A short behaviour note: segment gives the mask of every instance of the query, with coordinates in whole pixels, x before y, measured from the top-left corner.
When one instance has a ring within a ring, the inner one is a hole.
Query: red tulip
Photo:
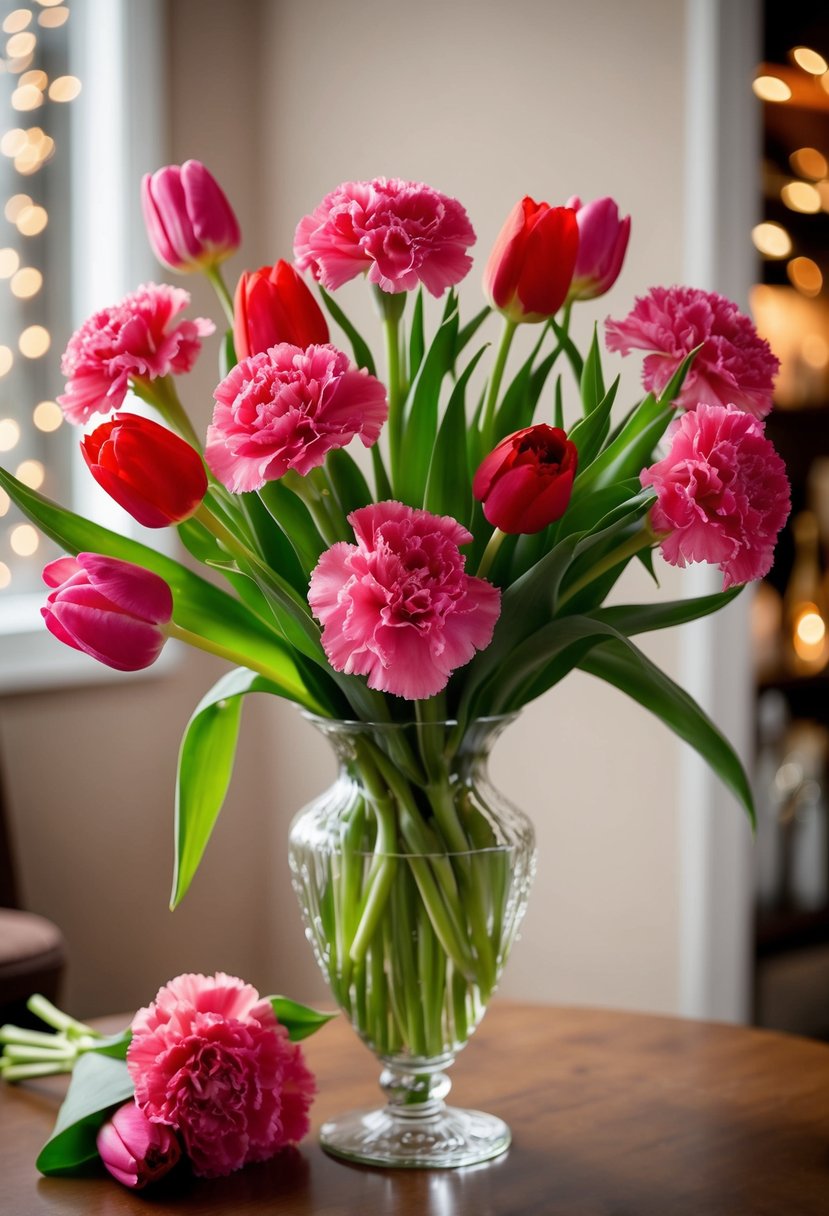
[[[243,273],[237,286],[234,304],[234,340],[237,357],[241,360],[283,342],[304,348],[314,344],[324,345],[329,342],[328,326],[320,308],[298,271],[286,260],[279,260],[274,266]]]
[[[561,429],[543,423],[517,431],[503,439],[481,463],[473,480],[473,494],[483,505],[484,514],[488,521],[505,533],[536,533],[562,516],[568,505],[577,468],[578,456],[576,447]]]
[[[77,558],[63,557],[48,564],[43,571],[44,581],[53,588],[41,613],[50,632],[62,642],[117,670],[130,671],[148,667],[157,659],[166,639],[164,627],[171,621],[173,606],[172,591],[161,577],[129,562],[91,553],[79,553]]]
[[[129,1188],[140,1189],[169,1172],[179,1160],[181,1151],[177,1137],[170,1127],[163,1124],[151,1122],[133,1100],[121,1106],[101,1128],[97,1136],[97,1148],[103,1164],[112,1176]]]
[[[141,189],[142,210],[150,244],[158,260],[171,269],[184,273],[213,267],[233,253],[240,244],[241,236],[236,216],[218,183],[201,162],[190,160],[181,165],[167,166],[143,177]]]
[[[579,238],[575,212],[570,208],[549,206],[526,197],[513,208],[494,246],[484,273],[484,290],[493,305],[514,322],[538,322],[553,317],[565,301],[575,267]]]
[[[143,417],[127,413],[117,415],[99,426],[81,441],[81,451],[92,474],[105,491],[143,526],[157,528],[180,522],[194,513],[205,495],[208,483],[202,459],[195,449],[167,428]]]

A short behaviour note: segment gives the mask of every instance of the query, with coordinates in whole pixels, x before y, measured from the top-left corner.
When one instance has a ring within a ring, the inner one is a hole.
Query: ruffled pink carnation
[[[178,1130],[196,1174],[205,1177],[225,1176],[247,1164],[268,1159],[286,1145],[297,1141],[309,1131],[308,1112],[315,1089],[314,1077],[306,1067],[299,1046],[289,1041],[287,1030],[278,1022],[268,1001],[261,1000],[256,989],[220,972],[212,977],[185,973],[159,990],[155,1002],[135,1014],[127,1060],[138,1106],[151,1120]]]
[[[627,355],[633,348],[653,352],[644,360],[642,378],[645,389],[659,395],[687,355],[702,343],[702,348],[696,356],[674,404],[689,411],[700,402],[722,406],[731,404],[758,418],[764,417],[772,407],[773,382],[779,368],[779,362],[766,341],[760,338],[751,319],[742,313],[733,302],[715,293],[684,287],[655,287],[644,298],[637,298],[633,310],[621,321],[606,320],[607,349]]]
[[[489,582],[466,574],[458,546],[472,541],[472,535],[451,517],[440,517],[392,500],[357,509],[349,516],[358,544],[339,542],[323,553],[310,579],[309,604],[324,627],[321,641],[334,670],[368,676],[369,687],[413,700],[427,698],[443,690],[452,672],[489,644],[500,609],[500,591]]]
[[[209,319],[175,320],[189,304],[191,295],[183,289],[150,283],[141,286],[118,304],[95,313],[73,334],[62,357],[61,371],[67,377],[66,392],[57,398],[68,421],[82,426],[95,412],[108,413],[121,407],[129,386],[130,378],[149,381],[168,374],[190,372],[201,348],[201,338],[212,333],[215,327]]]
[[[346,445],[358,434],[366,448],[376,442],[389,410],[384,386],[366,371],[355,368],[346,355],[330,345],[311,345],[305,349],[283,342],[240,362],[216,388],[213,421],[208,429],[205,457],[216,477],[233,493],[259,489],[268,481],[280,478],[291,468],[303,475],[323,463],[328,450]]]
[[[661,542],[662,555],[668,563],[682,567],[687,563],[703,561],[718,565],[724,574],[723,589],[763,577],[771,567],[776,538],[790,513],[790,489],[783,461],[764,434],[763,424],[734,406],[700,405],[676,422],[667,456],[640,474],[641,485],[654,487],[658,498],[650,514],[655,533],[666,533]]]
[[[344,183],[328,194],[311,214],[303,218],[297,226],[293,250],[298,269],[308,269],[330,291],[367,270],[369,281],[388,293],[414,290],[420,282],[436,297],[467,275],[472,263],[465,250],[475,242],[475,234],[463,205],[427,185],[396,179],[376,178],[370,181]]]

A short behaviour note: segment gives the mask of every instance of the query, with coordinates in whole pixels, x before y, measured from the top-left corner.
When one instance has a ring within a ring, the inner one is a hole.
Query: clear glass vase
[[[384,1067],[379,1081],[388,1102],[378,1110],[350,1112],[323,1125],[322,1147],[344,1159],[382,1166],[445,1167],[475,1164],[501,1154],[511,1142],[508,1126],[494,1115],[448,1107],[444,1101],[452,1085],[445,1073],[482,1018],[503,969],[526,906],[535,867],[534,831],[529,819],[492,786],[486,770],[492,744],[511,717],[475,720],[461,733],[455,723],[369,724],[311,719],[334,746],[340,769],[334,785],[297,815],[290,830],[289,854],[293,883],[316,958],[340,1008]]]

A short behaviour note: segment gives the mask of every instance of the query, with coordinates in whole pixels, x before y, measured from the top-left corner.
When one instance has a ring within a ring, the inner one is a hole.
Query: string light
[[[39,46],[37,28],[55,30],[68,22],[69,6],[59,0],[32,0],[31,5],[10,10],[0,19],[5,55],[0,49],[0,72],[11,76],[10,107],[21,115],[38,110],[48,102],[63,105],[77,98],[83,87],[78,77],[68,74],[53,79],[33,61]],[[0,153],[19,176],[26,177],[36,174],[55,153],[55,140],[40,126],[13,126],[0,133]],[[7,280],[10,294],[22,302],[38,295],[45,287],[44,273],[36,265],[22,264],[19,246],[0,248],[0,280]],[[3,214],[20,238],[38,237],[47,227],[50,218],[46,208],[33,198],[31,193],[17,192],[3,204]],[[45,399],[31,407],[30,419],[25,423],[26,434],[55,432],[64,422],[63,412],[55,400]],[[51,347],[51,334],[44,325],[36,323],[23,327],[15,345],[25,360],[40,359]],[[36,553],[43,539],[30,523],[11,523],[6,538],[10,551],[19,558],[28,558]],[[31,489],[40,489],[48,477],[47,467],[40,459],[17,457],[16,477]],[[19,451],[25,441],[21,423],[14,417],[0,417],[0,453]],[[17,355],[10,345],[0,345],[0,379],[14,368]],[[0,591],[11,585],[14,566],[0,560]],[[13,507],[8,494],[0,489],[0,516],[6,516]]]
[[[803,294],[810,297],[814,297],[820,294],[823,284],[822,272],[816,262],[807,257],[800,256],[787,263],[787,274],[793,285]]]
[[[829,174],[829,163],[825,155],[815,148],[811,147],[803,147],[792,153],[789,159],[791,167],[795,173],[804,178],[808,178],[817,181]]]
[[[774,103],[780,103],[788,101],[792,95],[790,87],[781,78],[770,75],[764,75],[756,77],[752,83],[753,92],[762,100]]]
[[[786,184],[781,190],[781,199],[789,209],[803,213],[814,214],[821,210],[821,199],[820,194],[814,185],[804,181],[795,181]]]
[[[781,225],[771,222],[763,222],[752,228],[752,241],[760,253],[769,258],[778,259],[786,257],[791,253],[792,245],[791,239],[787,231]]]
[[[799,46],[790,50],[790,56],[799,67],[806,72],[817,77],[821,76],[829,70],[829,64],[823,56],[809,47]]]

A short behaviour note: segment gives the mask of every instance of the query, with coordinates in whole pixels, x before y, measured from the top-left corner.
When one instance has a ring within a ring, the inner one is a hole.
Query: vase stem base
[[[378,1110],[365,1110],[350,1112],[327,1122],[321,1128],[320,1139],[323,1149],[333,1156],[352,1162],[390,1168],[453,1168],[481,1163],[500,1155],[508,1149],[512,1138],[509,1128],[500,1118],[479,1111],[445,1107],[437,1113],[424,1117],[413,1114],[399,1114],[386,1107]]]

